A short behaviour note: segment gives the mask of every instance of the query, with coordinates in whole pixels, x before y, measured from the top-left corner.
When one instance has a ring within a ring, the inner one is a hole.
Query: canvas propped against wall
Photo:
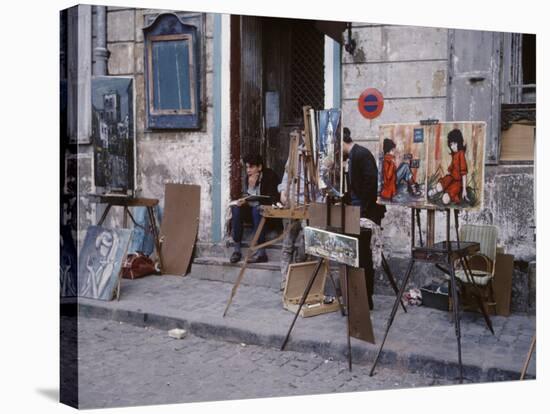
[[[99,193],[116,193],[132,195],[134,190],[134,159],[135,143],[134,114],[134,89],[133,78],[100,76],[92,79],[92,137],[94,152],[94,181]]]
[[[486,126],[485,122],[451,122],[432,125],[408,124],[389,124],[380,126],[379,145],[379,185],[378,200],[379,204],[399,205],[420,208],[424,207],[451,208],[477,210],[483,207],[484,157]]]
[[[83,246],[79,256],[78,279],[78,296],[104,300],[111,300],[113,297],[118,284],[122,263],[126,255],[132,231],[128,229],[111,229],[98,226],[90,226],[87,231]]]

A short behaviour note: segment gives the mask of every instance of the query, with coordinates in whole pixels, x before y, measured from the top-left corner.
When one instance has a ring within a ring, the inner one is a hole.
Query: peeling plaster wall
[[[447,96],[447,29],[363,24],[353,24],[353,36],[357,43],[357,49],[354,55],[343,52],[343,74],[342,87],[344,122],[349,127],[356,142],[369,148],[376,155],[378,151],[378,128],[382,123],[413,122],[428,118],[445,120]],[[485,181],[485,207],[478,213],[460,213],[463,222],[496,224],[499,228],[499,244],[504,246],[506,252],[514,254],[516,260],[531,261],[535,259],[535,247],[533,230],[530,226],[534,226],[533,169],[531,165],[486,166]],[[386,242],[390,256],[406,258],[410,248],[410,210],[397,207],[387,207],[388,211],[383,224]],[[362,117],[357,108],[357,100],[362,91],[373,86],[381,91],[385,99],[383,113],[372,121]],[[436,213],[436,241],[445,237],[445,213]]]
[[[199,242],[211,239],[212,205],[212,151],[214,126],[213,111],[213,58],[213,14],[206,14],[204,36],[202,40],[206,54],[201,72],[206,73],[201,93],[205,110],[201,114],[201,129],[196,131],[145,131],[145,96],[143,28],[145,15],[161,13],[162,10],[107,7],[107,47],[110,53],[108,64],[108,75],[133,76],[135,80],[136,106],[136,147],[137,189],[140,196],[158,198],[163,204],[164,194],[164,184],[171,182],[201,185],[201,211],[199,231]]]

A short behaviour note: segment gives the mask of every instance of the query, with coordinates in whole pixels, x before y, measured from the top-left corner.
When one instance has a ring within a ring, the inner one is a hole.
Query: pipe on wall
[[[107,29],[106,6],[94,6],[95,15],[94,26],[97,41],[96,46],[93,51],[94,64],[93,65],[93,75],[98,76],[107,75],[107,64],[109,55],[109,51],[107,49]]]

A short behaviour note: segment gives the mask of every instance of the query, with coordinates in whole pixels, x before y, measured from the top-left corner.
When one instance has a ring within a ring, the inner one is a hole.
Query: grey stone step
[[[204,280],[219,281],[234,284],[240,272],[243,261],[233,264],[229,262],[229,258],[211,257],[199,257],[194,260],[192,267],[192,271],[193,277]],[[278,291],[280,288],[281,277],[279,260],[265,263],[251,264],[248,265],[241,284],[251,286],[256,286],[269,288]]]

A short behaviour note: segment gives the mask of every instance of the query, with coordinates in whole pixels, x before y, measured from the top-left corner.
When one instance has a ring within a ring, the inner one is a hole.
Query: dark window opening
[[[290,113],[291,119],[288,121],[298,123],[303,122],[303,115],[302,106],[309,105],[316,109],[324,108],[324,35],[315,28],[313,22],[307,21],[296,21],[291,26],[291,108]]]
[[[536,97],[536,86],[535,88],[536,80],[536,35],[532,34],[522,34],[522,57],[521,55],[522,62],[522,84],[525,85],[522,91],[522,102],[534,102]]]

